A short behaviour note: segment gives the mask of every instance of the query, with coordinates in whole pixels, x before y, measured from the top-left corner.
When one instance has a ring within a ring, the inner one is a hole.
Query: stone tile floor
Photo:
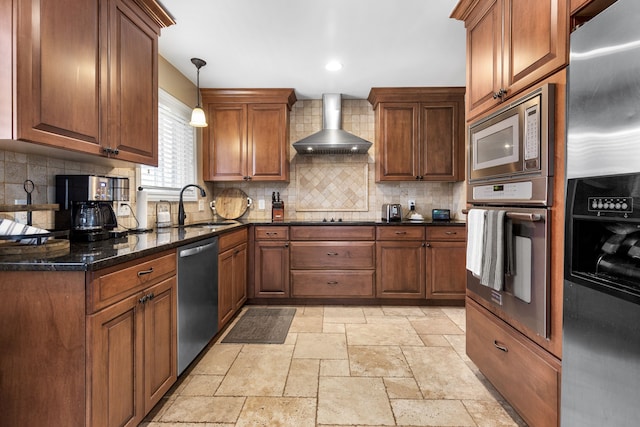
[[[294,306],[297,310],[285,343],[280,345],[221,344],[224,333],[197,359],[141,424],[147,427],[325,426],[462,426],[485,427],[526,426],[465,355],[465,310],[461,307],[329,306]]]

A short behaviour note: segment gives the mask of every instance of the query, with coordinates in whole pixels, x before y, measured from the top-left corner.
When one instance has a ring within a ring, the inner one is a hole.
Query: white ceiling
[[[253,88],[294,88],[298,99],[319,99],[323,93],[342,93],[345,98],[366,99],[371,87],[438,86],[465,86],[465,32],[464,23],[448,18],[458,0],[160,0],[175,18],[177,24],[163,29],[159,43],[160,54],[195,83],[197,70],[189,58],[198,57],[208,62],[200,71],[200,87]],[[345,66],[335,73],[325,70],[324,65],[335,58]]]

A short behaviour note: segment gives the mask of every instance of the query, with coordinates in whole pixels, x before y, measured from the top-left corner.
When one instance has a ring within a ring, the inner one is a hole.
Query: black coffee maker
[[[103,240],[116,236],[114,231],[117,227],[117,218],[113,208],[114,194],[121,200],[128,200],[128,182],[128,178],[116,178],[104,176],[88,175],[56,175],[56,202],[60,207],[55,214],[55,229],[60,230],[69,230],[71,241],[90,242]],[[118,185],[118,191],[114,191],[114,185]],[[123,192],[123,186],[127,187]]]

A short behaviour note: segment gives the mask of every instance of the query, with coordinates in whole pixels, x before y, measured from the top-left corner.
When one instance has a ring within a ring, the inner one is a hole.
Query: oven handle
[[[533,213],[508,212],[507,212],[506,215],[508,218],[523,221],[533,222],[537,222],[544,221],[545,217],[544,215]],[[462,209],[462,213],[466,215],[470,211],[467,209]]]

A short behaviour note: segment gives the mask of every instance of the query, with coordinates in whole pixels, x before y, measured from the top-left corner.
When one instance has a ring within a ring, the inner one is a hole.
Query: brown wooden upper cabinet
[[[294,89],[202,89],[203,106],[209,126],[203,129],[203,155],[204,159],[203,180],[210,181],[289,181],[289,113],[296,100]]]
[[[464,21],[467,32],[467,121],[474,118],[525,89],[568,64],[569,0],[460,0],[450,17]]]
[[[157,147],[158,37],[162,28],[175,22],[156,0],[35,0],[15,1],[7,0],[0,5],[0,52],[3,58],[14,58],[15,64],[8,62],[0,66],[0,88],[14,96],[0,96],[0,139],[16,139],[69,150],[157,166]]]
[[[465,87],[442,87],[422,88],[372,88],[368,98],[375,111],[376,131],[376,181],[459,181],[464,179],[464,99]]]

